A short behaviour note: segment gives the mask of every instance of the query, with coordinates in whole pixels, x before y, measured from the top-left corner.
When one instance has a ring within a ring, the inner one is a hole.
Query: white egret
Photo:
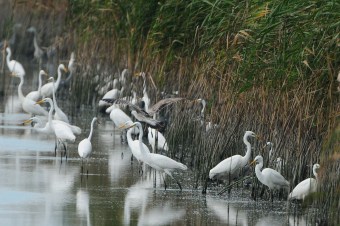
[[[181,184],[173,177],[170,171],[177,169],[186,170],[187,170],[187,166],[168,157],[163,155],[152,153],[144,146],[142,141],[143,137],[143,130],[142,126],[140,122],[135,122],[131,124],[131,122],[127,122],[123,127],[128,128],[135,126],[137,126],[139,130],[139,148],[141,152],[142,157],[142,161],[147,164],[151,167],[158,171],[163,172],[170,176],[171,178],[175,180],[181,191],[182,189]],[[166,190],[166,183],[164,179],[165,188]]]
[[[66,125],[66,123],[56,120],[52,120],[52,116],[54,109],[53,100],[49,98],[45,98],[41,100],[36,103],[39,104],[47,102],[50,104],[50,110],[48,116],[48,124],[45,125],[47,126],[54,131],[57,140],[57,144],[62,144],[63,144],[65,152],[66,160],[67,158],[67,150],[66,145],[67,147],[67,142],[74,142],[76,138],[70,127],[71,126]],[[57,145],[55,151],[55,153],[58,146],[59,145]]]
[[[95,116],[92,120],[91,125],[91,129],[88,138],[83,139],[78,145],[78,153],[81,158],[82,162],[81,171],[83,174],[83,159],[87,159],[90,155],[92,151],[92,147],[91,140],[93,134],[93,130],[94,124],[97,120],[97,119]],[[87,173],[88,175],[88,171],[87,169]]]
[[[41,65],[43,56],[44,56],[44,51],[39,47],[37,37],[37,32],[36,28],[32,26],[33,27],[28,28],[27,30],[28,32],[32,32],[34,36],[33,38],[34,52],[34,56],[37,60],[39,62],[39,66]]]
[[[41,87],[41,94],[43,98],[47,97],[51,97],[53,94],[53,82],[49,82]],[[62,74],[62,69],[65,73],[66,72],[68,71],[66,67],[62,64],[61,63],[58,67],[58,75],[57,79],[55,83],[55,92],[57,91],[59,86]]]
[[[247,164],[250,158],[251,152],[251,145],[248,140],[248,137],[256,137],[255,133],[251,131],[246,131],[243,138],[243,141],[247,148],[247,152],[246,152],[245,156],[237,155],[232,156],[222,161],[209,171],[209,178],[212,179],[226,179],[232,177],[237,176],[242,168]]]
[[[51,77],[50,76],[49,81],[52,81],[52,91],[54,108],[55,110],[54,119],[58,120],[63,121],[69,124],[69,121],[67,115],[58,107],[56,97],[56,93],[55,93],[56,91],[55,86],[54,79],[55,78]]]
[[[26,95],[26,98],[32,99],[34,101],[38,101],[41,97],[41,93],[42,81],[42,77],[43,75],[48,76],[46,72],[44,70],[40,70],[38,78],[39,83],[38,84],[38,90],[34,91],[32,91]]]
[[[155,151],[156,137],[157,136],[157,149],[159,150],[163,150],[168,151],[168,146],[165,138],[162,133],[159,132],[152,128],[148,127],[148,140],[151,145],[153,150]],[[156,134],[157,132],[157,135]]]
[[[139,140],[133,140],[132,138],[132,134],[135,133],[134,128],[136,127],[131,127],[133,128],[129,128],[127,132],[127,139],[128,145],[133,155],[137,160],[140,164],[144,162],[143,159],[142,151],[141,150]],[[147,146],[143,143],[142,144],[143,148],[146,152],[150,152]],[[132,122],[127,122],[127,124],[132,124]],[[132,158],[131,159],[132,161]]]
[[[317,191],[317,185],[318,175],[316,171],[316,170],[320,168],[320,165],[318,164],[314,164],[313,167],[313,173],[316,179],[312,178],[308,178],[299,183],[292,191],[287,198],[292,199],[304,200],[306,196]]]
[[[283,159],[280,157],[278,157],[274,162],[274,169],[280,173],[281,173],[283,163]],[[274,153],[274,146],[273,148],[274,144],[271,142],[267,142],[265,146],[268,146],[270,148],[269,153],[269,161],[273,161],[272,160]]]
[[[107,112],[110,112],[110,118],[114,123],[116,127],[120,127],[124,125],[127,121],[132,121],[132,119],[123,111],[116,105],[114,103],[109,109],[108,107]]]
[[[25,75],[25,71],[22,65],[22,64],[15,60],[10,60],[12,53],[10,47],[7,47],[6,49],[7,55],[6,59],[8,68],[9,70],[14,76],[18,77],[22,76],[23,78]]]
[[[263,167],[263,157],[259,155],[255,157],[255,158],[251,163],[251,165],[256,163],[255,172],[257,177],[260,182],[265,185],[270,189],[271,193],[271,198],[273,201],[273,195],[272,193],[274,189],[279,189],[284,188],[288,190],[290,185],[288,181],[278,172],[270,168],[266,168],[261,171]]]
[[[22,88],[24,81],[24,76],[21,74],[16,74],[15,76],[20,78],[20,82],[18,86],[18,94],[20,101],[21,101],[23,110],[28,113],[35,115],[39,115],[46,116],[48,115],[48,112],[40,106],[35,104],[36,102],[31,99],[27,98],[23,95]]]
[[[116,88],[118,80],[116,79],[115,78],[113,85],[114,83],[114,88],[105,93],[103,97],[101,98],[104,99],[113,99],[115,100],[119,98],[123,90],[123,86],[121,90],[120,90]],[[102,100],[99,100],[98,106],[101,107],[110,105],[108,103]]]

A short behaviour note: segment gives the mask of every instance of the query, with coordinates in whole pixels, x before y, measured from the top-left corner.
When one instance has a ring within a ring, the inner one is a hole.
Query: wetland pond
[[[19,125],[30,116],[20,111],[17,95],[17,86],[19,79],[12,78],[5,80],[8,84],[8,91],[1,101],[0,113],[0,225],[34,226],[39,225],[96,225],[244,225],[315,225],[313,210],[307,211],[294,211],[294,204],[288,212],[287,201],[251,200],[251,189],[243,188],[233,189],[230,194],[217,195],[223,187],[214,187],[209,185],[206,196],[201,194],[201,189],[193,189],[190,169],[185,172],[175,172],[174,174],[182,184],[183,190],[179,190],[176,183],[167,177],[168,187],[165,191],[157,173],[156,184],[154,186],[154,173],[148,168],[141,177],[136,159],[131,162],[131,152],[127,144],[121,144],[120,131],[113,128],[113,122],[109,119],[108,115],[98,114],[90,107],[86,107],[76,116],[71,119],[72,123],[82,128],[82,133],[73,144],[68,144],[69,154],[68,160],[60,162],[60,151],[54,156],[54,138],[37,132],[29,126]],[[88,136],[91,119],[97,114],[100,124],[96,125],[92,139],[93,152],[85,167],[89,171],[88,176],[81,174],[81,160],[78,155],[77,146],[80,141]],[[34,90],[36,86],[35,82],[26,82],[23,91]],[[28,71],[25,78],[27,81],[36,74]],[[67,102],[59,104],[61,108],[67,108]]]

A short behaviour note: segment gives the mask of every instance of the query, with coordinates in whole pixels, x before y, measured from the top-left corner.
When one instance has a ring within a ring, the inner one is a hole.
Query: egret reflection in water
[[[81,225],[91,226],[90,216],[90,212],[89,208],[90,204],[90,200],[89,195],[87,191],[83,189],[79,189],[77,192],[76,197],[76,207],[77,213],[81,218],[81,222],[83,223],[85,220],[86,224],[80,224]]]
[[[247,215],[245,211],[239,210],[230,203],[227,202],[227,201],[210,197],[207,197],[206,201],[208,209],[209,209],[213,212],[215,216],[217,216],[219,220],[230,225],[237,225],[248,226],[248,224]]]

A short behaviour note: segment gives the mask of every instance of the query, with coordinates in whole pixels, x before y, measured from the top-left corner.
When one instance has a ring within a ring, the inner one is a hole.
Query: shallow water
[[[261,200],[255,201],[251,199],[250,190],[241,188],[232,190],[230,194],[216,195],[222,187],[208,189],[207,195],[202,195],[200,190],[193,190],[190,182],[192,177],[191,172],[178,172],[174,174],[183,184],[183,192],[179,191],[176,183],[167,178],[169,188],[165,191],[157,173],[156,185],[154,185],[154,173],[147,169],[141,177],[136,159],[131,162],[131,153],[127,145],[121,143],[120,132],[113,129],[113,125],[106,114],[98,116],[101,124],[96,126],[92,140],[93,152],[90,159],[85,164],[85,170],[89,171],[88,175],[81,175],[81,162],[77,152],[77,145],[84,138],[88,136],[90,120],[96,113],[90,110],[71,120],[83,129],[82,135],[77,137],[76,143],[68,145],[69,153],[68,159],[61,162],[60,151],[54,157],[54,138],[37,132],[29,126],[21,126],[23,120],[28,119],[29,115],[21,112],[17,97],[16,82],[12,80],[7,80],[9,89],[0,106],[0,217],[1,225],[149,225],[312,225],[313,217],[308,215],[294,215],[294,206],[288,211],[286,202]],[[27,80],[33,77],[28,73]],[[26,90],[33,86],[27,85]]]

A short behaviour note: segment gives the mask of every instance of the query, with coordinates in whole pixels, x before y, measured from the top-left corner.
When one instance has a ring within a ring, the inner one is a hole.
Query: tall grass
[[[180,1],[111,1],[71,1],[68,13],[68,21],[70,28],[76,30],[77,54],[84,67],[85,75],[75,83],[74,92],[79,94],[84,87],[94,88],[92,76],[97,73],[102,77],[107,77],[109,73],[102,68],[110,68],[114,72],[126,67],[131,71],[147,71],[156,85],[156,90],[149,83],[149,90],[154,90],[153,100],[159,98],[159,91],[171,92],[178,90],[181,96],[192,98],[204,98],[208,103],[203,123],[199,120],[192,120],[199,116],[199,106],[177,105],[172,112],[167,135],[171,149],[169,154],[186,162],[195,174],[194,187],[205,186],[209,169],[225,158],[234,154],[244,154],[244,146],[241,139],[245,130],[252,130],[265,138],[261,141],[251,141],[255,144],[254,155],[261,154],[265,156],[269,154],[262,148],[266,140],[275,143],[275,157],[281,157],[287,161],[282,174],[294,185],[311,175],[311,164],[318,162],[324,168],[320,175],[322,186],[317,201],[324,211],[324,219],[339,207],[339,180],[336,176],[339,169],[339,101],[335,78],[339,69],[340,2],[336,1],[288,1],[206,0]],[[219,124],[215,129],[205,132],[204,121]],[[89,103],[90,96],[77,101],[81,103]]]

